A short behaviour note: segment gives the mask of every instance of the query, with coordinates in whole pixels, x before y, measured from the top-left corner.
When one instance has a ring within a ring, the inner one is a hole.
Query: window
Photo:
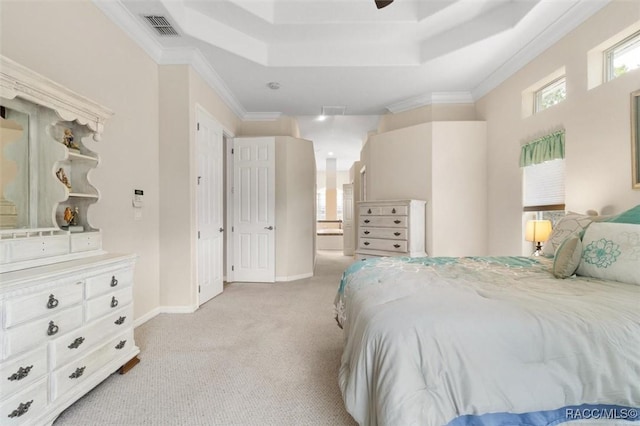
[[[604,53],[605,75],[605,80],[609,81],[634,69],[640,68],[640,31],[639,31],[608,49]]]
[[[547,84],[535,92],[535,100],[534,111],[539,112],[552,106],[566,99],[566,77],[563,76]]]
[[[524,194],[523,204],[526,211],[537,211],[564,204],[565,196],[565,159],[556,159],[541,163],[523,167],[524,181],[523,196]]]
[[[316,220],[326,220],[326,205],[325,188],[322,188],[317,191],[316,197],[317,195],[316,202]]]

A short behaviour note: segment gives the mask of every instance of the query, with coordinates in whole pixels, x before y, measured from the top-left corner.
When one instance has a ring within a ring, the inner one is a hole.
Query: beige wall
[[[90,175],[92,183],[100,190],[100,201],[89,210],[90,221],[103,231],[103,248],[111,252],[137,253],[139,257],[136,267],[134,293],[136,319],[158,306],[159,256],[158,230],[159,226],[158,69],[154,61],[89,1],[3,1],[1,5],[0,37],[2,54],[85,96],[113,110],[116,114],[107,121],[101,142],[85,141],[88,148],[97,152],[101,159],[99,166]],[[135,222],[131,200],[134,189],[144,189],[144,204],[141,220]]]
[[[520,145],[557,128],[566,128],[566,204],[568,209],[583,212],[588,209],[596,209],[603,213],[619,212],[640,203],[640,191],[631,189],[630,132],[630,93],[640,88],[640,69],[590,90],[587,89],[587,55],[589,51],[640,19],[640,1],[614,1],[559,42],[546,51],[494,90],[477,102],[478,118],[486,120],[488,125],[489,249],[491,254],[521,254],[523,241],[521,175],[518,165]],[[564,102],[532,116],[523,119],[521,113],[522,91],[562,66],[566,67],[567,85],[567,98]]]
[[[476,119],[475,104],[436,104],[434,105],[429,105],[397,113],[389,113],[381,116],[378,127],[378,132],[382,133],[413,126],[419,124],[436,121],[471,121]]]
[[[287,281],[305,276],[309,276],[313,274],[315,254],[314,249],[315,225],[315,193],[316,175],[315,156],[312,141],[283,136],[276,139],[276,280]]]
[[[293,117],[283,116],[276,120],[264,121],[244,121],[240,123],[236,136],[249,137],[272,136],[291,136],[299,139],[299,130],[297,120]]]

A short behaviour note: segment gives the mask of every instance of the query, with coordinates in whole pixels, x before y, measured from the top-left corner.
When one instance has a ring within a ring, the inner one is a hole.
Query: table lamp
[[[536,249],[533,255],[538,256],[542,254],[542,243],[548,240],[551,233],[552,229],[551,221],[547,220],[529,220],[526,224],[525,240],[537,243],[536,244]]]

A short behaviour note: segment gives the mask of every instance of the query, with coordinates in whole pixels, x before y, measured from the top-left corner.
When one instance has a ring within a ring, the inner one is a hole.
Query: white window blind
[[[523,167],[523,171],[524,175],[523,202],[524,207],[557,205],[565,202],[565,159],[557,159],[537,164]]]

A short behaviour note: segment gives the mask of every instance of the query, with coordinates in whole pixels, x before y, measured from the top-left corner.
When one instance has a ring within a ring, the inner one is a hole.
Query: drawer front
[[[28,425],[32,425],[45,410],[47,406],[47,381],[45,377],[34,385],[15,395],[0,404],[0,424],[9,426]]]
[[[5,301],[5,327],[8,328],[31,319],[58,312],[73,305],[81,303],[83,298],[83,280],[78,280],[61,286],[57,286],[41,292],[24,297],[9,299]]]
[[[69,241],[67,235],[58,235],[54,236],[48,236],[37,238],[29,238],[10,240],[5,243],[5,259],[9,262],[14,262],[47,257],[66,254],[69,252]]]
[[[64,366],[54,371],[51,376],[51,399],[52,401],[70,391],[100,369],[129,349],[134,344],[133,335],[133,330],[132,329],[111,340],[106,344],[93,351],[87,355]]]
[[[407,252],[407,242],[398,240],[371,239],[360,239],[360,248],[364,249],[379,250],[398,252]]]
[[[47,373],[47,360],[46,351],[43,346],[34,351],[12,359],[11,360],[0,364],[0,400],[4,400],[7,396],[17,394],[42,377]]]
[[[44,317],[10,329],[3,332],[4,346],[3,360],[13,355],[18,354],[39,345],[41,346],[47,341],[81,326],[82,322],[82,306],[79,305],[51,315],[48,315]]]
[[[52,342],[51,349],[51,368],[54,369],[69,362],[74,358],[81,356],[90,350],[100,345],[109,336],[120,333],[129,328],[133,327],[133,319],[132,304],[129,305],[98,320],[89,325],[76,330],[61,337]]]
[[[401,240],[407,240],[407,230],[400,228],[376,228],[364,227],[359,229],[359,234],[361,238],[375,238]]]
[[[373,217],[360,217],[359,222],[359,226],[364,227],[383,227],[402,228],[406,228],[408,224],[408,216],[375,216]]]
[[[404,215],[404,216],[408,215],[408,206],[384,206],[382,207],[381,208],[381,215]]]
[[[380,215],[381,213],[381,208],[378,206],[360,206],[359,209],[359,215],[362,216]]]
[[[132,299],[132,292],[131,287],[126,287],[119,290],[111,292],[102,296],[97,297],[86,302],[86,306],[85,319],[88,321],[95,319],[114,311],[130,303]]]
[[[86,279],[86,298],[90,299],[108,292],[120,289],[131,285],[133,281],[133,268],[122,268],[124,269],[119,269],[95,276]]]
[[[90,232],[86,233],[79,233],[70,235],[70,248],[72,253],[85,251],[96,250],[101,248],[101,234],[98,232]]]

